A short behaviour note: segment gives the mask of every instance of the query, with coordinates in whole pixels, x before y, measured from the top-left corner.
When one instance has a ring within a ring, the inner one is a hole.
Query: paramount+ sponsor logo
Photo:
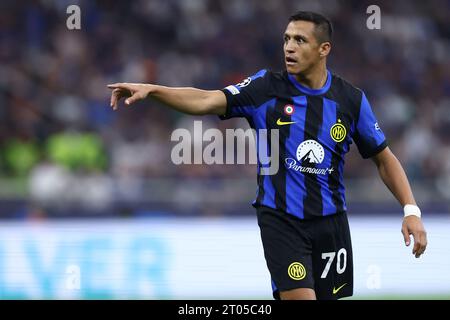
[[[323,146],[315,140],[311,139],[302,142],[297,148],[296,157],[298,159],[290,158],[285,158],[285,165],[287,169],[296,171],[297,172],[313,174],[320,175],[325,175],[330,174],[335,170],[332,168],[317,168],[316,165],[320,165],[323,161],[325,156],[325,152]]]

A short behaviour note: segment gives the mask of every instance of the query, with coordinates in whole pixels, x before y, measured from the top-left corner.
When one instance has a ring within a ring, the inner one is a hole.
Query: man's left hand
[[[405,242],[406,246],[410,246],[410,235],[413,234],[414,244],[412,252],[418,259],[424,252],[426,248],[427,244],[427,235],[425,229],[421,220],[421,218],[412,215],[404,218],[401,231],[404,237]]]

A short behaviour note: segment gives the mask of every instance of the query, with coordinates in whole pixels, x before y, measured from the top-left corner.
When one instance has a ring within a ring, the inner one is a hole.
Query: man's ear
[[[319,54],[321,58],[327,57],[331,50],[331,43],[327,41],[320,44],[319,49]]]

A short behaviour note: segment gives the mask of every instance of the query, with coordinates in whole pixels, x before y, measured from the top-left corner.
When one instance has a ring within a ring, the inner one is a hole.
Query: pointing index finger
[[[125,89],[130,90],[131,88],[130,89],[130,84],[128,83],[116,83],[112,84],[108,84],[107,87],[111,89]]]

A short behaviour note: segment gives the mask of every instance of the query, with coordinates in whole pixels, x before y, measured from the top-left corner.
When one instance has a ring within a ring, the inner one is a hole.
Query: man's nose
[[[294,53],[295,51],[295,50],[288,48],[286,48],[286,52],[289,53]]]
[[[286,52],[291,53],[295,52],[294,48],[291,41],[288,41],[285,46],[285,48]]]

